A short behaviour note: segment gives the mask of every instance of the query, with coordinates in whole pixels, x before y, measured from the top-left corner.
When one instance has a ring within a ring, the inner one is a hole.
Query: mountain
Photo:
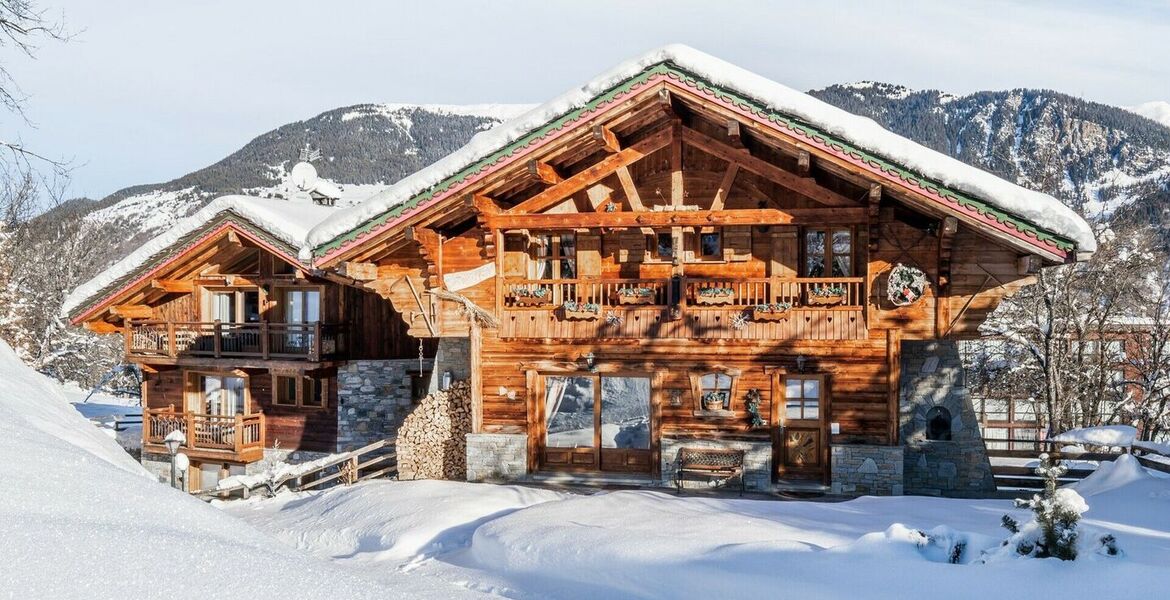
[[[1162,220],[1170,199],[1170,127],[1125,109],[1093,102],[1050,90],[985,91],[959,96],[936,90],[912,90],[903,86],[874,82],[862,82],[827,87],[809,93],[840,108],[871,118],[892,131],[1023,186],[1049,193],[1091,216],[1137,220]]]
[[[1170,102],[1162,101],[1152,101],[1128,108],[1131,112],[1145,117],[1166,126],[1170,127]]]
[[[288,172],[306,144],[323,155],[315,164],[321,177],[342,187],[341,204],[355,203],[465,144],[474,134],[531,108],[518,105],[449,106],[366,104],[335,109],[264,133],[221,161],[168,182],[129,187],[99,201],[79,200],[66,203],[30,222],[16,251],[0,254],[0,338],[9,342],[27,361],[59,377],[93,383],[118,356],[116,345],[65,327],[55,318],[63,294],[174,222],[222,194],[239,192],[275,196],[289,193]],[[869,117],[901,135],[1030,188],[1052,194],[1093,216],[1141,222],[1170,222],[1170,128],[1156,120],[1170,115],[1170,103],[1152,103],[1129,109],[1099,104],[1049,90],[984,91],[962,96],[883,83],[863,82],[815,89],[810,94],[846,110]]]

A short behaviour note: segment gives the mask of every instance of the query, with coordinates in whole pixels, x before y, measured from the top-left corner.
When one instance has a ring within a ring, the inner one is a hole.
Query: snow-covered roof
[[[144,266],[169,253],[174,246],[221,216],[231,214],[252,224],[287,246],[289,252],[295,254],[300,250],[310,229],[337,210],[307,201],[303,202],[235,195],[217,198],[195,213],[175,223],[170,229],[150,240],[79,287],[67,296],[60,311],[65,316],[96,299],[116,284],[133,275]]]
[[[361,204],[335,213],[310,231],[307,242],[321,256],[326,245],[332,249],[343,235],[348,243],[355,230],[428,191],[540,127],[578,108],[656,64],[667,63],[703,78],[715,86],[741,94],[771,110],[787,115],[917,174],[975,198],[1077,244],[1079,252],[1093,252],[1097,246],[1090,225],[1057,198],[1022,187],[892,133],[868,118],[861,117],[684,45],[670,45],[649,52],[609,70],[593,80],[523,114],[509,122],[476,135],[468,144],[437,162],[405,178]]]

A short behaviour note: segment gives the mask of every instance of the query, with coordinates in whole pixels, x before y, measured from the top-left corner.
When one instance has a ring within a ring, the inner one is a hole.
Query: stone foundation
[[[337,452],[349,451],[395,435],[412,407],[411,373],[418,373],[419,363],[417,359],[399,359],[395,360],[364,360],[352,361],[339,369],[337,378],[338,392]],[[423,363],[424,370],[430,368],[430,361],[426,359]]]
[[[904,448],[904,483],[906,493],[935,495],[948,494],[983,494],[996,489],[985,445],[978,429],[978,423],[965,384],[964,374],[956,343],[952,341],[907,341],[902,344],[902,370],[900,391],[899,436]],[[951,416],[948,424],[944,419],[936,422],[935,427],[947,431],[946,439],[928,439],[931,418],[942,410]]]
[[[831,450],[831,490],[832,494],[857,495],[902,495],[904,491],[903,475],[904,471],[903,447],[897,446],[855,445],[832,445]]]
[[[771,489],[772,456],[772,445],[769,441],[756,442],[746,441],[678,439],[663,437],[661,441],[661,466],[662,486],[676,486],[676,475],[678,468],[678,454],[681,447],[745,450],[744,473],[746,489],[762,491]],[[686,479],[683,483],[683,488],[708,488],[711,484],[699,479]],[[732,480],[729,485],[737,487],[740,482]]]
[[[170,472],[171,459],[169,455],[143,452],[140,462],[144,468],[161,482],[170,483]]]
[[[278,463],[299,464],[319,459],[329,455],[330,453],[266,448],[264,450],[264,459],[251,463],[245,464],[245,473],[249,475],[255,474],[261,472]]]
[[[527,446],[528,438],[526,434],[471,433],[466,435],[467,447],[467,481],[478,482],[490,481],[495,482],[515,481],[527,477]]]

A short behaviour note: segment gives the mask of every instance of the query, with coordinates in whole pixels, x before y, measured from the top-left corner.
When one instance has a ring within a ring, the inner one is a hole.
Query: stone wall
[[[364,360],[352,361],[338,369],[338,424],[337,452],[352,450],[379,440],[394,436],[412,407],[412,395],[411,374],[418,372],[419,362],[415,359],[398,359],[394,360]],[[430,368],[430,360],[424,360],[423,364],[424,370]]]
[[[156,454],[143,452],[140,462],[144,468],[161,482],[170,483],[170,472],[171,459],[169,455],[163,454]]]
[[[452,374],[452,381],[470,381],[470,338],[440,338],[434,361],[434,367],[428,389],[428,393],[439,390],[441,385],[443,373],[449,370]]]
[[[265,448],[263,460],[245,464],[245,474],[251,475],[262,472],[279,463],[298,464],[309,462],[328,456],[330,453],[302,451],[298,450],[293,451],[282,449]]]
[[[666,486],[675,486],[679,451],[682,447],[699,448],[734,449],[745,451],[744,464],[745,485],[748,490],[771,490],[772,454],[772,444],[766,441],[760,442],[725,440],[698,440],[661,437],[661,466],[662,484]],[[683,488],[708,488],[711,484],[699,479],[688,479],[683,482]],[[728,483],[734,487],[738,487],[739,482],[734,480]]]
[[[902,495],[904,490],[903,477],[904,467],[903,448],[899,446],[855,445],[832,445],[831,450],[831,492],[835,494],[856,495]]]
[[[482,482],[488,481],[497,482],[515,481],[527,477],[527,434],[468,433],[466,437],[467,445],[467,481]]]
[[[904,341],[901,348],[902,362],[901,368],[899,436],[904,448],[904,483],[906,493],[935,495],[948,494],[984,494],[996,489],[985,445],[978,428],[978,422],[965,383],[964,373],[956,343],[948,340],[936,341]],[[949,440],[929,440],[927,435],[929,414],[934,407],[944,408],[951,417],[949,425]]]

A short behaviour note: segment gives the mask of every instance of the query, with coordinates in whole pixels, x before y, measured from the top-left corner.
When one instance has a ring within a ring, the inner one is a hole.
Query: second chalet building
[[[125,336],[127,358],[144,368],[144,463],[162,465],[161,432],[182,428],[202,486],[274,453],[313,456],[393,436],[417,397],[446,379],[470,381],[475,422],[465,441],[469,480],[521,480],[546,477],[634,480],[666,486],[705,449],[741,450],[748,488],[811,483],[842,493],[942,493],[984,491],[994,486],[954,343],[970,336],[1003,296],[1028,283],[1038,268],[1077,261],[1096,249],[1089,226],[1061,203],[929,150],[863,119],[686,47],[670,46],[635,59],[506,124],[477,136],[467,146],[356,206],[342,209],[247,198],[221,199],[73,293],[66,308],[73,323]]]

